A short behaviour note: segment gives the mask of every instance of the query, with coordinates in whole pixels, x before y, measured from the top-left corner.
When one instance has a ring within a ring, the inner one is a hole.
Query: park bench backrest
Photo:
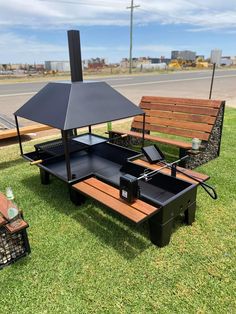
[[[187,98],[179,98],[148,96],[143,96],[140,103],[140,107],[146,112],[145,126],[145,130],[148,131],[158,132],[190,138],[198,138],[207,142],[211,133],[221,106],[224,105],[224,101],[218,100],[193,99]],[[139,129],[143,128],[142,116],[136,116],[132,123],[132,128]]]

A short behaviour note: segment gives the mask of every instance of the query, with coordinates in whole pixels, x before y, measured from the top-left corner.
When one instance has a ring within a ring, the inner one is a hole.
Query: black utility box
[[[128,203],[132,203],[138,198],[139,194],[139,189],[138,182],[137,178],[129,174],[126,174],[120,177],[120,198],[124,200]]]

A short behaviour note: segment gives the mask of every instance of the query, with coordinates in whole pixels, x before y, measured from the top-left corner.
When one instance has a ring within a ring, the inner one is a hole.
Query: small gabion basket
[[[0,192],[0,269],[15,262],[19,259],[29,254],[30,252],[30,247],[29,243],[26,229],[28,228],[28,223],[24,220],[22,215],[22,211],[19,211],[19,215],[14,219],[9,219],[8,212],[8,206],[13,206],[14,204],[8,201],[4,195]]]
[[[25,256],[30,253],[30,248],[27,234],[26,229],[24,229],[15,233],[10,233],[3,225],[0,229],[0,269],[1,269],[6,266],[15,262],[19,259]]]

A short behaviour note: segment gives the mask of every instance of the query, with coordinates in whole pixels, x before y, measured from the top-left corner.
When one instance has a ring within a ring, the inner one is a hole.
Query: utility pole
[[[133,12],[134,8],[137,8],[141,6],[139,5],[134,5],[134,0],[131,0],[131,4],[129,8],[128,6],[127,9],[130,9],[130,46],[129,63],[129,72],[131,75],[132,71],[132,50],[133,34]]]

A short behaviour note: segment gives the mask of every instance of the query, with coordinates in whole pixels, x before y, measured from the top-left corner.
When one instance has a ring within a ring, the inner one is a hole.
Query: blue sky
[[[130,0],[4,0],[0,0],[0,63],[17,62],[31,63],[35,62],[39,63],[48,60],[68,60],[67,36],[66,29],[80,29],[81,35],[82,55],[83,59],[93,57],[105,57],[111,62],[117,62],[123,57],[129,57],[129,33],[130,11],[125,8],[130,5]],[[133,56],[170,57],[171,50],[192,50],[209,58],[211,49],[218,48],[223,49],[223,55],[236,56],[236,0],[201,0],[197,1],[187,0],[173,0],[169,1],[163,0],[135,0],[135,4],[140,5],[134,13]]]

